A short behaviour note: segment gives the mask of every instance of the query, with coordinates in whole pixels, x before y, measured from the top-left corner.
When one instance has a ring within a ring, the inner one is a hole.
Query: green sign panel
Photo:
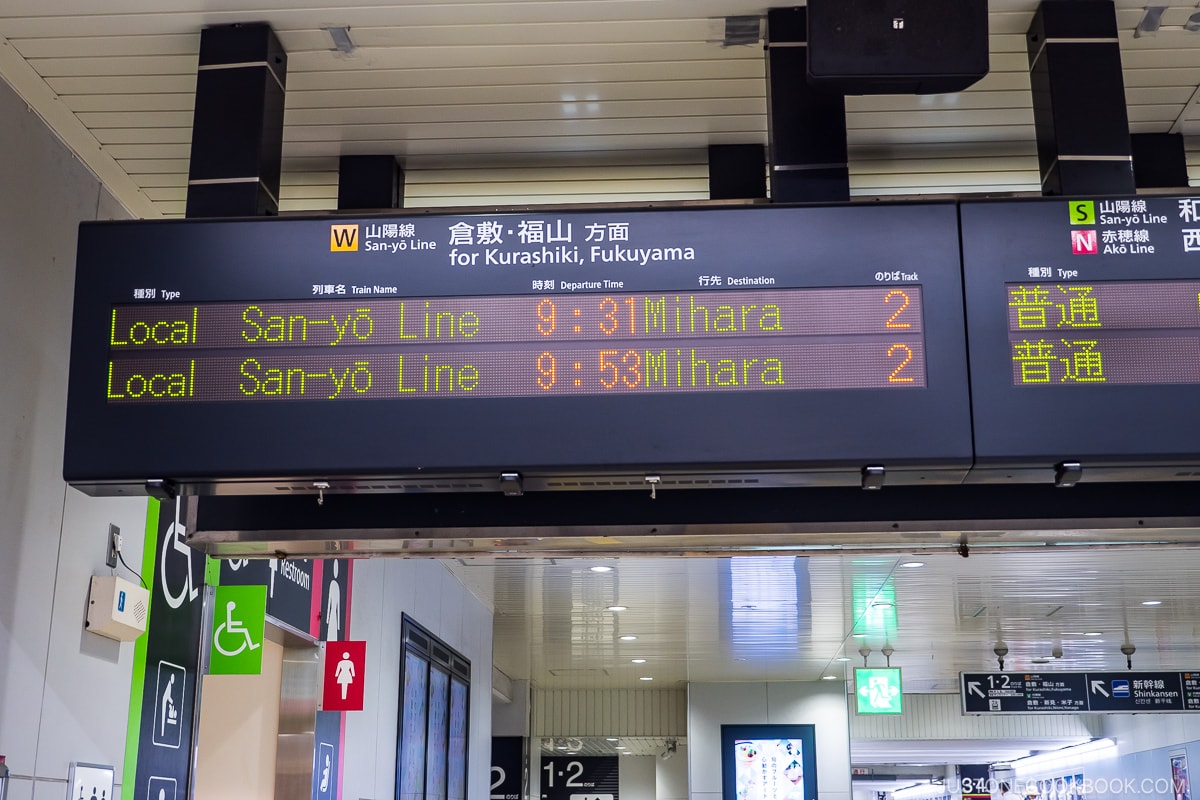
[[[215,597],[209,667],[208,674],[260,674],[262,664],[262,645],[264,636],[267,586],[220,586],[215,588]]]
[[[1071,225],[1080,225],[1085,224],[1090,225],[1095,224],[1095,205],[1094,201],[1073,200],[1069,202]]]
[[[867,715],[902,714],[902,697],[901,672],[899,668],[855,668],[855,690],[857,713]]]

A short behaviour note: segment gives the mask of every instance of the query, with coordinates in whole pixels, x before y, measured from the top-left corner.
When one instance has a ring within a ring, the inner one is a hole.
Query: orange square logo
[[[359,225],[355,224],[335,225],[331,226],[330,252],[338,252],[357,251],[359,243]]]

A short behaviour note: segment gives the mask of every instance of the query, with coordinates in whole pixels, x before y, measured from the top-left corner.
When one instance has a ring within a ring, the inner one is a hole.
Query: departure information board
[[[1160,479],[1193,476],[1200,459],[1200,429],[1193,420],[1200,395],[1200,200],[1194,198],[1146,197],[1058,199],[961,204],[961,217],[976,456],[972,479],[1008,478],[1014,469],[1037,468],[1049,473],[1057,463],[1078,462],[1086,476],[1147,476],[1156,468]]]
[[[1008,283],[1009,328],[1014,384],[1023,386],[1101,384],[1200,384],[1200,281],[1131,281],[1103,283]]]
[[[581,394],[922,387],[926,386],[919,286],[673,294],[384,299],[287,303],[123,305],[112,308],[106,395],[109,402],[237,401],[242,400],[543,396]]]
[[[837,474],[834,482],[856,481],[863,466],[882,464],[896,480],[959,480],[971,460],[956,209],[948,203],[880,207],[755,208],[344,219],[275,219],[84,224],[80,234],[65,470],[66,479],[94,493],[117,492],[156,478],[195,483],[442,474],[698,471]]]

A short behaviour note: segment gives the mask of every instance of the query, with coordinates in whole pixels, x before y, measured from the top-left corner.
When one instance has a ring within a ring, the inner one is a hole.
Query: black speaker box
[[[927,94],[960,91],[986,76],[989,68],[987,0],[808,0],[808,83],[817,89],[845,94]]]

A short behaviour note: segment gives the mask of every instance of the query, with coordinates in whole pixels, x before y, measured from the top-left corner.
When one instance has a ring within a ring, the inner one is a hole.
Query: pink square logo
[[[1071,230],[1072,254],[1078,255],[1085,254],[1098,254],[1098,239],[1096,230],[1093,229],[1089,230]]]

